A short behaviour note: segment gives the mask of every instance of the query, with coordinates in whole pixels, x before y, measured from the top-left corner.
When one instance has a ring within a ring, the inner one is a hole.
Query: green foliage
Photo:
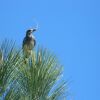
[[[1,46],[0,48],[4,57],[3,56],[3,61],[0,65],[0,95],[1,99],[0,100],[66,100],[63,98],[66,98],[65,92],[66,88],[66,82],[62,80],[61,79],[63,68],[64,67],[60,65],[56,57],[45,49],[41,48],[36,51],[33,51],[33,53],[30,57],[29,59],[24,58],[23,54],[21,50],[16,50],[13,42],[5,41],[1,44]],[[62,81],[59,81],[60,80]]]

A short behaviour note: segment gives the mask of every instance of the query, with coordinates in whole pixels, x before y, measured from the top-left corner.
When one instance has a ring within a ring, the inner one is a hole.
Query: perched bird
[[[26,35],[23,41],[22,47],[25,58],[29,58],[29,57],[32,53],[32,49],[35,47],[36,43],[35,37],[34,37],[32,33],[36,31],[36,29],[30,29],[26,31]]]

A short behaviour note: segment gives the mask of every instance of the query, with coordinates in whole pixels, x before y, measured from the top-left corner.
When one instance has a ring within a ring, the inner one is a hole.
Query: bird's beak
[[[36,31],[35,27],[33,30],[32,28],[32,32],[35,32]]]

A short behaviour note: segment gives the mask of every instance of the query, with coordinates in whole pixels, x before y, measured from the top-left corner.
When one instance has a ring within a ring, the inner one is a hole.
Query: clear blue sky
[[[73,81],[70,85],[71,90],[70,91],[73,95],[74,100],[100,100],[100,1],[98,0],[1,0],[0,3],[0,38],[1,40],[5,38],[6,37],[10,39],[15,39],[18,45],[21,45],[22,40],[25,34],[25,30],[30,27],[35,25],[34,19],[38,21],[39,25],[39,29],[35,34],[35,36],[37,40],[37,44],[41,45],[49,49],[56,54],[60,61],[64,66],[64,78],[65,80],[69,79]]]

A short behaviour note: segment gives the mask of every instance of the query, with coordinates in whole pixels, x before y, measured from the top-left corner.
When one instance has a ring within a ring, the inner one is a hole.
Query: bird
[[[35,35],[31,34],[37,30],[34,28],[32,29],[28,29],[26,32],[26,36],[24,37],[22,47],[24,56],[26,57],[24,58],[29,58],[30,56],[31,54],[32,56],[32,51],[36,44],[36,41],[34,36]]]

